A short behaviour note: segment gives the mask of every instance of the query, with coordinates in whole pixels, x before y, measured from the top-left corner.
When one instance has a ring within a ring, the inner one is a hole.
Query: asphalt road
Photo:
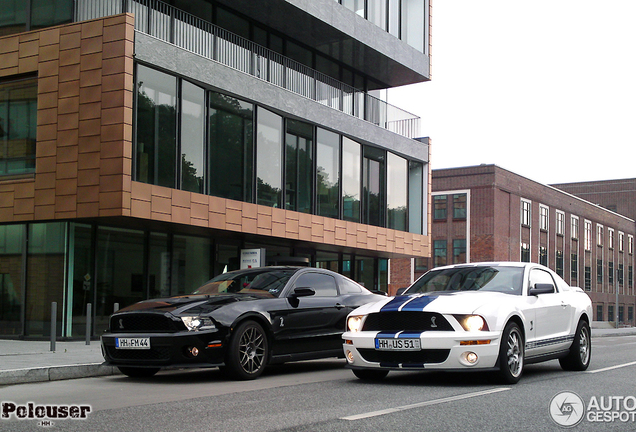
[[[14,411],[9,420],[0,418],[0,431],[64,430],[77,431],[408,431],[538,431],[565,430],[551,418],[551,407],[558,420],[564,422],[582,415],[582,421],[570,431],[636,431],[636,336],[618,337],[594,338],[592,362],[587,372],[563,372],[557,361],[528,366],[521,381],[517,385],[507,386],[491,382],[486,375],[477,373],[393,372],[380,383],[365,383],[358,380],[345,368],[343,359],[294,363],[269,368],[259,380],[247,382],[234,382],[226,379],[216,370],[174,371],[162,372],[150,379],[138,380],[117,376],[6,386],[0,388],[1,409],[14,408],[27,414],[47,405],[88,406],[85,419],[17,419]],[[578,394],[580,405],[568,395],[561,392]]]

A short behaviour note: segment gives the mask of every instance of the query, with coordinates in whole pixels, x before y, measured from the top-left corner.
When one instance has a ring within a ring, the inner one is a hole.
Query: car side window
[[[329,275],[318,273],[305,273],[296,279],[295,287],[300,288],[312,288],[315,292],[315,297],[334,297],[338,295],[338,292],[335,278]]]
[[[356,283],[348,279],[342,278],[339,286],[342,293],[344,294],[348,294],[361,293],[362,291],[362,287]]]
[[[551,275],[547,272],[543,270],[539,269],[532,269],[530,273],[529,288],[533,288],[537,284],[550,284],[554,286],[556,293],[557,286],[554,280]]]

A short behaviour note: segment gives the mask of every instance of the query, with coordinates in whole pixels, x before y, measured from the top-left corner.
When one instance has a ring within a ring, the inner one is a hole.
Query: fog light
[[[194,357],[198,356],[199,352],[198,348],[194,347],[190,347],[192,348],[189,348],[189,353]]]
[[[475,364],[477,362],[478,358],[477,354],[476,354],[473,352],[467,352],[465,356],[467,362],[471,364]]]
[[[346,352],[346,358],[349,363],[354,363],[354,357],[352,352],[348,350]]]

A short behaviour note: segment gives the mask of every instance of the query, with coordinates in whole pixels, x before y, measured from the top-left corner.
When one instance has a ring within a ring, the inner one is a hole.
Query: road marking
[[[454,396],[413,404],[392,408],[364,413],[341,418],[343,420],[347,420],[352,421],[394,413],[410,409],[434,405],[466,399],[511,390],[511,388],[496,388],[488,390]]]
[[[601,369],[591,371],[587,371],[587,373],[591,373],[592,374],[596,373],[603,372],[624,367],[633,366],[631,365],[636,365],[636,361],[634,362],[632,362],[618,365]]]

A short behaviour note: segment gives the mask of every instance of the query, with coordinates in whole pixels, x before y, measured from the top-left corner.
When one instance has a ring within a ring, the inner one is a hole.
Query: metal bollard
[[[92,324],[91,326],[92,316],[92,305],[91,303],[87,303],[86,322],[86,345],[90,345],[91,332]]]
[[[57,302],[52,302],[51,305],[51,314],[50,337],[50,351],[55,352],[56,346],[56,328],[57,306]]]

